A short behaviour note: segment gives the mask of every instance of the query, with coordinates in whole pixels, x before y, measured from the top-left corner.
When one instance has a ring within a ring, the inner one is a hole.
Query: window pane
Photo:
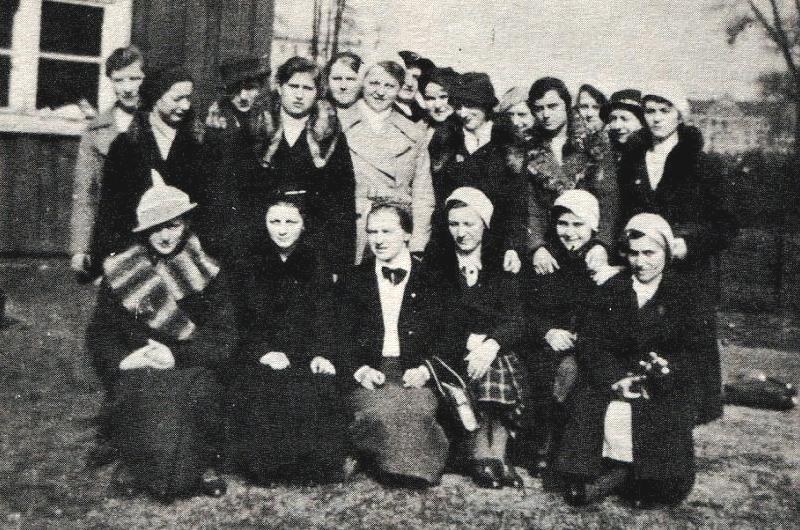
[[[101,50],[101,40],[103,17],[103,8],[90,6],[70,4],[51,1],[44,1],[42,7],[42,17],[40,47],[41,51],[89,56],[100,56]]]
[[[13,16],[18,6],[18,0],[0,0],[0,48],[11,48],[12,34]]]
[[[98,87],[100,72],[99,64],[82,63],[45,59],[40,59],[39,66],[37,89],[37,108],[55,108],[72,103],[78,103],[82,97],[97,108]]]
[[[6,56],[0,55],[0,107],[7,107],[9,99],[10,62],[10,57]]]

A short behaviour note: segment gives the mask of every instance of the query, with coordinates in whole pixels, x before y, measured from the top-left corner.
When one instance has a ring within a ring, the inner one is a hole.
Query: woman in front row
[[[567,481],[565,499],[569,504],[580,505],[599,500],[610,493],[621,493],[639,507],[679,504],[693,488],[695,473],[693,438],[692,381],[693,359],[703,335],[690,288],[670,271],[675,237],[668,223],[656,214],[638,214],[625,227],[622,244],[629,266],[629,273],[621,273],[608,281],[590,307],[576,348],[580,375],[574,394],[574,408],[563,439],[558,464]]]
[[[276,194],[266,209],[266,231],[251,252],[237,268],[237,278],[244,287],[241,311],[241,346],[234,360],[229,395],[229,436],[230,458],[237,468],[258,484],[289,480],[318,483],[342,480],[345,457],[346,421],[336,382],[336,369],[325,334],[332,329],[326,317],[330,312],[330,285],[326,284],[315,253],[304,241],[303,193],[288,191]]]
[[[454,190],[445,202],[445,213],[453,247],[445,255],[443,276],[450,282],[454,295],[449,319],[460,333],[461,340],[456,346],[455,364],[468,375],[477,403],[482,426],[470,436],[472,478],[478,486],[487,488],[522,487],[522,482],[509,458],[507,447],[509,440],[519,429],[522,410],[527,400],[527,373],[516,354],[525,331],[519,295],[519,285],[514,275],[503,271],[499,247],[487,244],[494,208],[488,197],[477,188],[461,187]]]
[[[160,184],[145,191],[136,210],[138,224],[133,230],[140,240],[122,252],[108,257],[103,264],[104,277],[94,315],[87,331],[87,345],[107,392],[111,442],[121,459],[116,474],[116,485],[127,495],[143,489],[164,502],[199,492],[218,497],[226,491],[226,485],[213,471],[222,445],[222,390],[217,370],[224,365],[236,343],[235,314],[224,275],[215,261],[206,254],[189,228],[187,213],[196,206],[183,191]]]

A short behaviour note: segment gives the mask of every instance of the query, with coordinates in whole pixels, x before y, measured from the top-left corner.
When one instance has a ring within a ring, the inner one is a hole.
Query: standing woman
[[[350,51],[338,53],[330,60],[325,70],[327,85],[327,98],[336,108],[337,113],[344,112],[351,108],[359,99],[362,93],[361,70],[363,63],[361,57]]]
[[[698,318],[692,286],[683,281],[672,268],[676,240],[668,223],[655,214],[638,214],[625,227],[622,246],[630,269],[609,280],[589,307],[577,346],[580,371],[571,417],[566,429],[557,468],[568,479],[565,501],[578,505],[594,502],[617,490],[630,497],[636,507],[646,507],[659,504],[678,505],[689,493],[694,485],[695,467],[692,431],[694,425],[692,395],[695,353],[706,332]]]
[[[442,170],[441,190],[437,190],[437,196],[446,198],[457,188],[466,186],[477,188],[487,195],[494,206],[494,228],[491,234],[487,233],[487,245],[498,251],[504,270],[516,273],[521,269],[519,253],[524,246],[525,232],[524,189],[522,179],[508,164],[507,156],[513,133],[509,129],[503,130],[494,120],[494,108],[498,103],[491,80],[487,74],[470,72],[461,75],[455,91],[451,97],[461,126],[452,144],[453,155]],[[449,240],[446,218],[440,214],[437,218],[435,245],[444,246]],[[445,204],[438,204],[439,211],[443,210]]]
[[[522,87],[516,86],[509,89],[501,98],[494,111],[498,117],[507,121],[514,132],[517,141],[523,143],[531,140],[535,121],[532,113],[527,103],[527,94]]]
[[[614,197],[605,197],[609,193],[616,193],[616,187],[607,190],[598,178],[599,161],[603,151],[595,149],[591,142],[592,136],[574,120],[571,111],[572,98],[565,84],[560,79],[546,77],[538,80],[530,87],[528,102],[536,121],[534,137],[527,152],[524,169],[527,176],[527,250],[536,272],[540,274],[550,274],[558,267],[558,263],[545,247],[546,237],[550,224],[549,217],[551,205],[560,194],[569,189],[584,189],[593,193],[601,203],[601,218],[607,223],[611,217],[602,207],[605,202],[615,202]],[[601,225],[600,234],[607,233],[606,227]],[[607,244],[611,244],[613,237],[609,235]],[[588,259],[595,259],[593,252]]]
[[[355,262],[360,264],[367,246],[366,231],[366,217],[373,204],[387,199],[410,203],[414,229],[410,243],[410,252],[419,253],[424,251],[430,237],[434,198],[430,169],[430,161],[424,126],[409,120],[396,110],[393,105],[405,80],[405,70],[398,64],[391,61],[383,61],[370,66],[365,73],[363,98],[356,104],[355,112],[347,115],[348,121],[342,120],[342,125],[350,150],[355,176],[356,247]]]
[[[165,501],[200,491],[213,496],[222,496],[227,486],[213,471],[222,448],[222,389],[217,372],[227,361],[237,342],[235,314],[224,275],[215,261],[204,252],[197,237],[190,230],[187,214],[196,206],[185,193],[173,187],[160,185],[146,191],[136,210],[138,222],[133,231],[138,240],[123,251],[106,259],[103,265],[103,279],[95,311],[87,331],[87,346],[107,392],[111,440],[121,459],[116,476],[117,485],[128,493],[140,488]]]
[[[585,125],[592,134],[600,131],[604,128],[605,124],[601,117],[601,111],[608,102],[608,98],[598,89],[590,84],[583,84],[578,91],[576,101],[576,111],[578,115],[583,121]]]
[[[597,288],[593,279],[596,272],[586,258],[590,251],[605,253],[605,246],[596,238],[600,220],[600,209],[597,199],[586,190],[567,190],[557,198],[551,211],[552,226],[547,238],[546,248],[559,264],[559,269],[548,275],[531,274],[528,269],[523,277],[523,306],[527,321],[527,364],[532,397],[524,434],[520,444],[531,475],[539,474],[549,469],[557,452],[569,408],[569,395],[577,374],[575,349],[584,313]]]
[[[699,312],[706,332],[697,352],[697,368],[693,389],[697,423],[706,423],[722,416],[720,355],[717,338],[715,309],[719,293],[717,262],[720,253],[736,234],[735,217],[725,209],[725,169],[702,151],[703,141],[700,130],[685,124],[689,114],[689,102],[675,89],[661,89],[643,95],[644,114],[647,130],[637,148],[622,155],[619,170],[623,216],[628,218],[642,212],[658,214],[669,222],[675,233],[675,269],[692,284]]]
[[[481,428],[471,434],[472,460],[472,476],[477,485],[484,488],[521,487],[522,482],[509,458],[508,445],[519,429],[527,393],[527,374],[516,353],[521,344],[524,332],[524,323],[519,296],[519,285],[514,275],[503,271],[499,260],[493,259],[483,244],[490,228],[494,208],[488,197],[476,188],[460,187],[447,198],[445,210],[453,249],[444,263],[444,275],[455,291],[452,321],[461,334],[457,364],[468,376],[481,416]]]
[[[266,226],[268,235],[238,267],[237,276],[242,282],[241,344],[233,364],[231,385],[229,393],[230,419],[229,443],[233,462],[250,477],[260,483],[282,480],[325,482],[342,478],[347,423],[335,379],[336,372],[326,335],[330,330],[329,311],[331,282],[320,273],[316,253],[304,241],[304,216],[301,196],[286,192],[271,200],[266,210]]]
[[[131,234],[136,222],[136,207],[144,193],[152,186],[165,183],[179,188],[202,206],[204,205],[203,190],[205,185],[207,170],[192,106],[194,80],[183,67],[171,67],[147,76],[140,89],[141,106],[126,131],[115,138],[110,147],[104,168],[103,180],[93,234],[91,256],[95,257],[95,265],[99,268],[109,254],[123,250],[133,241]]]

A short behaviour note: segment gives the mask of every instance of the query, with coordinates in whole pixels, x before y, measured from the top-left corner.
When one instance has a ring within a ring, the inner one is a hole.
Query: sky
[[[718,97],[727,93],[739,99],[757,98],[755,79],[760,72],[783,68],[781,59],[767,48],[761,33],[752,31],[733,46],[727,45],[724,25],[731,12],[714,8],[721,0],[475,0],[394,0],[388,3],[369,0],[350,0],[366,45],[363,54],[366,60],[396,59],[396,50],[409,49],[431,58],[437,65],[449,65],[460,71],[484,71],[489,73],[499,93],[516,84],[528,87],[537,78],[546,75],[561,77],[574,90],[583,82],[590,82],[607,93],[626,87],[645,88],[665,82],[682,87],[690,97]],[[305,35],[311,24],[310,0],[276,0],[278,12],[290,30]]]

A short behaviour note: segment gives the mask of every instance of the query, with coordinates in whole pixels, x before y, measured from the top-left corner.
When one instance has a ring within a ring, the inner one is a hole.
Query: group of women
[[[693,427],[721,416],[719,362],[714,317],[713,260],[736,228],[721,195],[722,174],[706,160],[685,99],[674,90],[622,90],[608,98],[591,85],[582,86],[574,101],[562,80],[544,77],[525,90],[512,88],[499,101],[487,74],[456,72],[404,51],[405,67],[388,60],[367,67],[351,52],[334,57],[321,77],[311,62],[293,57],[277,71],[277,93],[265,104],[209,121],[205,140],[185,140],[193,155],[175,156],[190,107],[181,108],[192,79],[176,71],[147,78],[151,102],[140,119],[152,132],[133,147],[127,134],[113,144],[103,186],[112,190],[123,173],[131,179],[116,199],[104,191],[100,204],[115,238],[100,237],[103,279],[87,345],[107,390],[102,439],[119,461],[115,482],[125,491],[145,490],[163,500],[198,492],[222,496],[227,488],[218,471],[236,472],[261,485],[281,481],[322,483],[347,479],[359,465],[389,484],[420,487],[437,484],[445,469],[468,473],[481,488],[522,487],[516,467],[524,467],[572,504],[585,504],[616,492],[640,506],[678,503],[690,493],[694,480]],[[477,424],[461,422],[437,390],[450,375],[463,382]],[[175,135],[158,131],[173,118]]]

